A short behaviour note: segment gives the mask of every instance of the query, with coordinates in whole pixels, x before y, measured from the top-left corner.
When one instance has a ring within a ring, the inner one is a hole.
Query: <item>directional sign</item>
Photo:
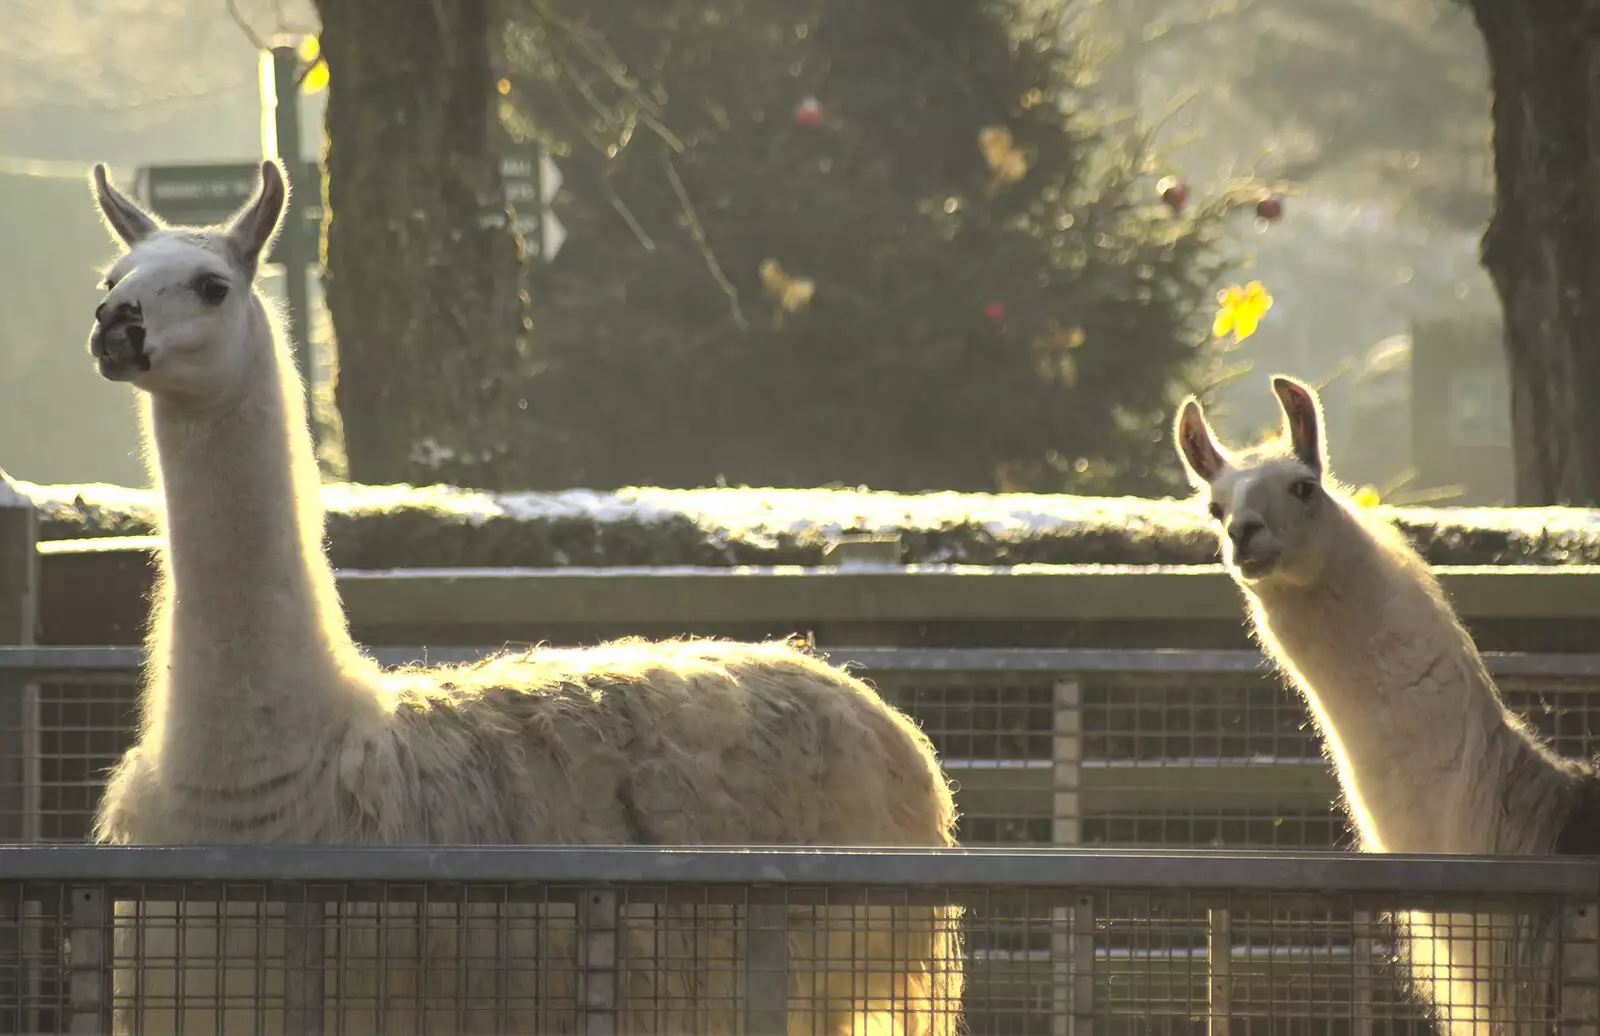
[[[259,162],[242,163],[153,166],[140,171],[145,187],[145,201],[152,211],[170,224],[207,226],[227,221],[253,195],[259,180]],[[301,234],[304,240],[315,242],[319,237],[322,214],[319,168],[315,162],[306,162],[299,171],[290,170],[291,187],[304,202],[295,201],[291,209],[291,222],[285,230]]]
[[[548,156],[537,149],[527,148],[503,158],[502,175],[507,200],[516,215],[514,227],[527,241],[530,251],[549,261],[554,259],[566,237],[565,229],[550,207],[562,183],[561,171]]]
[[[169,223],[180,225],[211,225],[226,221],[253,195],[258,182],[259,164],[241,163],[154,166],[141,170],[146,202],[153,212]],[[526,238],[532,251],[549,261],[559,252],[567,233],[550,207],[562,183],[562,173],[549,156],[534,148],[504,158],[502,169],[507,201],[516,213],[516,230]],[[308,244],[318,241],[323,212],[320,196],[320,171],[315,161],[309,161],[297,172],[291,170],[291,186],[297,189],[287,232],[299,233]]]

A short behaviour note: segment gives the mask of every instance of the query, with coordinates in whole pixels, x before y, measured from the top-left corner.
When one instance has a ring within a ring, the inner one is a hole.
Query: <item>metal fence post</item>
[[[1232,933],[1230,912],[1227,907],[1214,907],[1207,910],[1208,1033],[1212,1036],[1228,1036],[1230,1024],[1232,981],[1231,971],[1232,951]]]
[[[108,942],[112,935],[108,927],[107,903],[103,890],[97,887],[73,887],[70,892],[68,1003],[69,1017],[68,1032],[76,1036],[99,1036],[110,1031],[110,999],[111,975]]]
[[[1562,915],[1560,965],[1558,999],[1561,1036],[1596,1036],[1600,1031],[1600,901],[1582,900],[1565,904]]]
[[[780,900],[776,902],[750,902],[746,910],[745,1031],[753,1036],[770,1033],[779,1034],[787,1031],[789,972],[788,915],[787,906]],[[773,889],[774,894],[781,895],[781,890]]]
[[[578,1032],[584,1036],[617,1036],[619,943],[617,893],[612,889],[591,888],[583,891],[578,910],[579,936],[578,1008],[579,1016]]]

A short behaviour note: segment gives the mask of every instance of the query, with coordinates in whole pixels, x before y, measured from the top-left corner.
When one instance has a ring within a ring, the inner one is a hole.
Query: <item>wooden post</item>
[[[1232,980],[1231,969],[1233,939],[1230,912],[1226,906],[1208,908],[1207,945],[1208,992],[1208,1033],[1212,1036],[1228,1036],[1230,1029]]]
[[[325,953],[326,925],[323,903],[313,900],[303,890],[306,900],[286,904],[285,985],[285,1032],[313,1036],[323,1036],[325,1016]]]
[[[37,686],[14,679],[15,674],[0,671],[0,804],[0,841],[34,842],[39,839]],[[32,645],[35,640],[38,609],[37,517],[32,501],[0,470],[0,646]]]
[[[1081,768],[1082,762],[1082,688],[1076,677],[1057,681],[1054,688],[1054,720],[1052,761],[1053,765],[1052,844],[1059,846],[1074,846],[1080,844],[1082,836]]]
[[[68,1032],[74,1036],[97,1036],[110,1031],[111,947],[107,944],[113,936],[109,923],[109,912],[103,891],[97,886],[72,887],[68,921],[70,960],[67,981]]]
[[[32,843],[40,840],[38,687],[19,673],[0,671],[0,842]],[[34,643],[37,623],[37,517],[32,501],[0,470],[0,646],[24,646]],[[23,963],[16,991],[20,1003],[42,1004],[45,999],[41,925],[23,923],[24,903],[0,904],[0,929],[8,929]],[[21,1021],[26,1032],[39,1023],[37,1008],[28,1008]],[[0,1015],[19,1006],[0,1002]]]
[[[1052,845],[1073,846],[1081,843],[1081,809],[1080,776],[1082,757],[1082,686],[1076,678],[1062,678],[1054,686],[1054,725],[1052,743]],[[1075,907],[1060,905],[1051,909],[1052,1036],[1070,1036],[1078,1022],[1073,998],[1081,992],[1075,968],[1081,967],[1075,956],[1083,950],[1072,920]]]
[[[618,967],[620,961],[618,892],[607,888],[593,888],[584,891],[579,908],[578,1032],[584,1036],[616,1036],[623,1031],[618,1025],[619,992]]]
[[[746,959],[744,973],[745,1031],[753,1035],[767,1033],[782,1034],[788,1030],[789,954],[788,931],[788,910],[782,900],[751,902],[745,908],[746,930]]]
[[[1091,892],[1081,892],[1076,895],[1071,917],[1072,936],[1070,966],[1072,985],[1069,1036],[1093,1036],[1095,1019],[1095,960],[1096,896]]]
[[[1584,899],[1564,904],[1561,931],[1562,935],[1558,981],[1558,1002],[1561,1036],[1593,1036],[1600,1031],[1600,902]]]
[[[1372,1036],[1374,1029],[1374,989],[1376,978],[1373,949],[1378,915],[1371,911],[1357,910],[1353,914],[1352,965],[1353,987],[1351,1001],[1352,1016],[1350,1029],[1352,1036]]]

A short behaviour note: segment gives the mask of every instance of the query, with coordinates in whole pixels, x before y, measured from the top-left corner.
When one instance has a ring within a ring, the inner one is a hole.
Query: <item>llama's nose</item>
[[[1258,518],[1241,516],[1233,520],[1228,527],[1228,534],[1236,549],[1241,551],[1247,549],[1253,537],[1264,528],[1264,523]]]
[[[127,300],[120,300],[114,303],[102,302],[95,311],[95,319],[98,326],[102,330],[120,323],[142,323],[142,307],[139,302]]]
[[[144,371],[150,370],[150,361],[145,350],[145,328],[142,322],[142,308],[139,303],[124,300],[113,303],[103,303],[96,309],[94,329],[90,337],[90,351],[94,357],[117,365],[130,365]]]

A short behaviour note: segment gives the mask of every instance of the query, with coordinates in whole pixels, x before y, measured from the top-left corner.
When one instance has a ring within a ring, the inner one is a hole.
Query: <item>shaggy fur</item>
[[[108,225],[129,250],[112,266],[89,344],[103,375],[141,388],[152,472],[165,496],[166,544],[153,616],[139,738],[112,775],[98,819],[96,838],[109,843],[580,844],[952,846],[955,817],[949,788],[925,735],[861,681],[785,645],[621,641],[594,649],[511,654],[471,666],[382,671],[352,643],[322,544],[323,514],[300,382],[271,315],[252,286],[257,259],[276,231],[288,188],[269,161],[258,194],[225,230],[164,229],[95,172],[95,194]],[[576,1019],[574,905],[554,904],[384,906],[381,935],[375,907],[334,909],[317,947],[259,922],[259,907],[216,908],[186,903],[183,920],[118,940],[118,1027],[150,1033],[255,1033],[258,1002],[272,1032],[284,1027],[282,966],[259,966],[288,952],[325,957],[329,1033],[571,1032]],[[956,910],[933,907],[791,909],[791,1033],[934,1033],[954,1030],[962,982]],[[732,908],[630,907],[623,919],[627,1032],[733,1032],[742,1010]],[[228,951],[229,968],[166,965],[180,936],[189,961]],[[164,911],[145,906],[147,925]]]
[[[1503,703],[1493,681],[1429,567],[1390,524],[1354,503],[1326,474],[1321,404],[1311,389],[1285,376],[1271,380],[1284,417],[1278,440],[1238,453],[1219,446],[1196,399],[1179,411],[1174,438],[1190,474],[1217,520],[1224,558],[1245,595],[1257,640],[1304,697],[1322,736],[1363,851],[1401,853],[1540,854],[1569,849],[1600,828],[1593,772],[1556,757]],[[1454,1036],[1505,1031],[1519,1005],[1528,1010],[1529,989],[1508,988],[1505,968],[1550,964],[1549,940],[1511,917],[1409,913],[1410,968],[1421,992],[1433,1000]]]

